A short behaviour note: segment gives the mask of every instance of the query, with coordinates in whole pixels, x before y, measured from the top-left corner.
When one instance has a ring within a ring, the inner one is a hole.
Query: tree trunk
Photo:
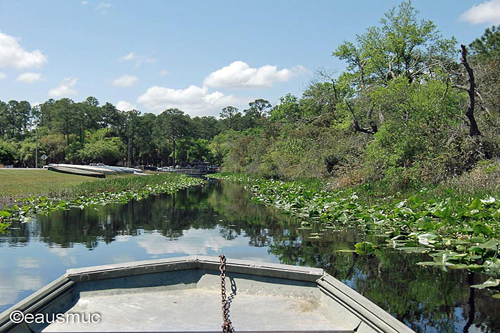
[[[468,74],[469,78],[469,87],[467,91],[469,96],[469,105],[467,109],[466,115],[469,121],[469,135],[473,137],[476,136],[480,136],[481,134],[478,128],[478,126],[474,116],[475,100],[475,84],[474,73],[467,60],[467,51],[466,46],[462,44],[461,47],[462,62]]]
[[[127,166],[130,167],[131,165],[130,151],[131,151],[130,143],[131,139],[130,141],[130,136],[128,137],[127,150]]]
[[[175,169],[175,157],[176,147],[176,143],[174,139],[173,142],[173,152],[172,161],[172,165]]]
[[[353,126],[355,131],[357,132],[361,132],[369,134],[374,134],[378,131],[377,127],[374,122],[371,122],[371,128],[369,129],[362,128],[359,124],[355,115],[354,111],[349,103],[347,99],[345,99],[346,104],[351,114],[353,121]],[[339,99],[339,95],[335,86],[335,82],[332,78],[332,87],[334,91],[335,97],[338,102]]]

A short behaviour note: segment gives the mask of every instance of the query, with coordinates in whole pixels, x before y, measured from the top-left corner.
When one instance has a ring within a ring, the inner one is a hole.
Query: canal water
[[[369,256],[362,256],[342,250],[352,250],[357,242],[365,240],[382,243],[383,239],[375,235],[365,235],[354,229],[338,232],[330,231],[318,240],[300,228],[301,221],[276,209],[251,201],[249,194],[242,185],[212,179],[207,185],[187,189],[171,195],[161,195],[138,201],[57,212],[47,216],[39,216],[27,223],[15,223],[10,231],[0,237],[0,313],[58,277],[70,268],[199,254],[213,256],[223,253],[229,258],[320,267],[362,294],[418,332],[500,332],[500,300],[492,298],[487,291],[472,289],[469,285],[483,282],[487,277],[462,271],[418,266],[417,262],[430,260],[424,255],[407,254],[396,250],[388,249]]]

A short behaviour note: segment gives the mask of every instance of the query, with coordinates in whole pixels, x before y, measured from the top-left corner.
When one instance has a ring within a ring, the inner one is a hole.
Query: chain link
[[[230,333],[234,332],[231,322],[229,318],[229,312],[227,299],[226,295],[225,278],[226,257],[223,254],[219,256],[220,260],[220,266],[219,266],[221,281],[221,288],[222,308],[223,322],[222,329],[222,333]]]

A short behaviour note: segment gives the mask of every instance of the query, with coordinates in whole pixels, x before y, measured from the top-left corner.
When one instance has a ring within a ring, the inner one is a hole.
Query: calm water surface
[[[383,237],[363,234],[354,229],[341,232],[330,232],[321,239],[310,239],[306,231],[299,229],[301,221],[274,209],[252,202],[242,185],[212,180],[208,185],[184,190],[172,195],[161,195],[140,201],[52,213],[50,217],[40,216],[28,223],[14,224],[11,231],[0,237],[0,313],[64,273],[69,268],[198,254],[216,256],[223,252],[227,257],[261,261],[321,267],[395,316],[416,331],[427,332],[500,332],[500,300],[491,298],[486,291],[470,289],[469,285],[483,282],[488,277],[459,270],[444,270],[417,266],[416,262],[430,260],[423,255],[406,254],[392,250],[385,250],[374,256],[360,256],[338,250],[354,249],[354,244],[362,240],[383,243]]]

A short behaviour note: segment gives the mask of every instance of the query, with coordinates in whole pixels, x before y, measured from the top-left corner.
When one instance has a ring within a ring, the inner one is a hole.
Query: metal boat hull
[[[66,274],[0,315],[0,331],[24,332],[37,331],[219,331],[222,324],[219,267],[218,258],[204,257],[187,257],[175,259],[164,259],[69,270]],[[230,306],[230,318],[236,331],[311,331],[334,332],[412,332],[409,328],[368,300],[336,279],[319,269],[285,265],[267,264],[228,259],[226,269],[226,283]],[[14,324],[9,318],[10,313],[17,310],[27,314],[43,314],[47,316],[66,313],[99,314],[99,322],[25,323]]]

